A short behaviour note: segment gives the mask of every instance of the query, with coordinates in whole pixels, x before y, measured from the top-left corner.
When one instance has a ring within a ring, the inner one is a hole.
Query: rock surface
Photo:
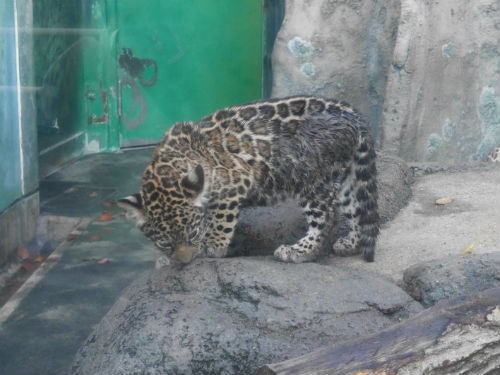
[[[421,311],[421,306],[396,286],[367,272],[357,273],[349,269],[312,263],[299,265],[278,263],[267,256],[235,259],[199,259],[186,266],[163,268],[151,276],[143,278],[129,287],[89,337],[76,356],[72,370],[76,374],[158,373],[179,374],[249,374],[263,364],[283,360],[310,352],[321,346],[375,332],[415,313]]]
[[[500,288],[493,288],[467,296],[443,301],[407,320],[375,334],[331,345],[306,355],[279,363],[269,364],[259,369],[254,375],[326,374],[345,375],[371,375],[380,374],[403,375],[449,375],[453,374],[472,375],[496,375],[500,373],[500,337],[498,333],[500,326]]]
[[[476,255],[472,254],[461,255],[417,264],[409,268],[404,272],[403,283],[403,288],[413,297],[420,302],[426,307],[430,306],[441,300],[464,295],[475,293],[483,290],[500,286],[500,252],[495,253],[481,254]]]
[[[273,96],[285,96],[295,94],[312,94],[335,98],[349,102],[368,118],[373,128],[380,146],[409,161],[453,161],[484,160],[488,152],[500,142],[500,36],[498,23],[500,8],[498,0],[484,0],[472,2],[461,0],[424,1],[408,0],[353,1],[337,0],[287,0],[284,20],[273,49]]]
[[[347,266],[361,270],[372,270],[398,283],[402,281],[404,272],[408,267],[423,262],[449,257],[458,257],[464,249],[473,244],[473,254],[481,254],[499,252],[500,212],[496,203],[500,184],[500,168],[493,166],[484,166],[480,168],[443,170],[442,172],[429,174],[416,178],[412,188],[412,196],[409,202],[394,219],[383,225],[378,239],[375,260],[376,266],[372,267],[359,257],[332,257],[327,260],[341,267]],[[454,201],[445,205],[436,205],[436,200],[444,197],[450,197]]]
[[[379,127],[387,82],[387,72],[391,64],[400,13],[400,0],[371,1],[319,0],[302,1],[298,0],[286,0],[285,19],[275,41],[272,58],[273,68],[273,96],[286,96],[294,94],[313,94],[346,101],[355,106],[372,123],[378,142],[383,137]]]

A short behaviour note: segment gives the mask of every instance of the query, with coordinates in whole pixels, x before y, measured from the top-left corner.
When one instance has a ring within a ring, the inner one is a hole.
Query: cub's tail
[[[376,242],[379,231],[378,197],[376,157],[372,136],[367,128],[361,128],[358,140],[358,146],[354,158],[355,175],[357,188],[356,197],[358,201],[359,216],[360,238],[359,246],[364,259],[369,262],[373,262],[374,260]]]

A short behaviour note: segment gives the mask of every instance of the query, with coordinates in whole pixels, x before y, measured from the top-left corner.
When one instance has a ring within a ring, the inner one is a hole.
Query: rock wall
[[[409,161],[465,161],[484,160],[488,152],[500,142],[500,0],[479,0],[472,2],[449,0],[379,0],[367,2],[356,0],[287,0],[285,18],[275,44],[273,55],[273,97],[305,93],[336,98],[350,102],[371,122],[379,146]]]

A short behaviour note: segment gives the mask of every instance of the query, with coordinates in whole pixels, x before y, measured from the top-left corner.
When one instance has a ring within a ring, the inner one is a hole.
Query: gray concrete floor
[[[107,207],[103,204],[137,191],[143,170],[152,155],[152,148],[113,154],[99,154],[86,157],[67,165],[40,183],[42,221],[52,223],[52,227],[69,229],[77,223],[79,233],[71,241],[63,240],[52,254],[0,310],[0,374],[67,374],[73,357],[81,344],[119,296],[121,291],[144,272],[152,269],[159,254],[152,244],[125,220],[116,206]],[[110,211],[112,220],[98,221],[103,211]],[[52,240],[62,233],[45,233],[46,240]]]
[[[466,249],[474,254],[482,254],[500,251],[500,205],[499,201],[500,185],[500,165],[485,165],[461,169],[457,168],[416,178],[412,187],[413,195],[407,206],[402,209],[394,219],[383,225],[377,243],[375,263],[365,263],[358,257],[337,258],[331,257],[329,262],[378,273],[397,283],[402,281],[404,270],[417,263],[458,256]],[[445,205],[436,205],[436,200],[444,197],[452,198],[452,202]]]

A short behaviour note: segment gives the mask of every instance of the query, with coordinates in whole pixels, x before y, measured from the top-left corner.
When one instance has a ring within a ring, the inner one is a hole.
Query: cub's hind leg
[[[334,253],[338,255],[353,255],[361,252],[366,261],[371,262],[374,260],[375,243],[379,232],[379,220],[377,202],[377,189],[376,176],[375,153],[368,139],[362,139],[359,147],[350,166],[347,167],[341,183],[336,204],[339,215],[339,219],[347,228],[348,233],[344,236],[337,239],[333,246]]]
[[[296,243],[292,245],[282,245],[275,250],[274,254],[275,258],[281,261],[286,262],[300,263],[313,261],[317,258],[320,252],[324,236],[323,230],[324,230],[328,215],[326,208],[315,200],[307,200],[305,199],[300,202],[303,207],[308,225],[308,230],[305,236]]]

